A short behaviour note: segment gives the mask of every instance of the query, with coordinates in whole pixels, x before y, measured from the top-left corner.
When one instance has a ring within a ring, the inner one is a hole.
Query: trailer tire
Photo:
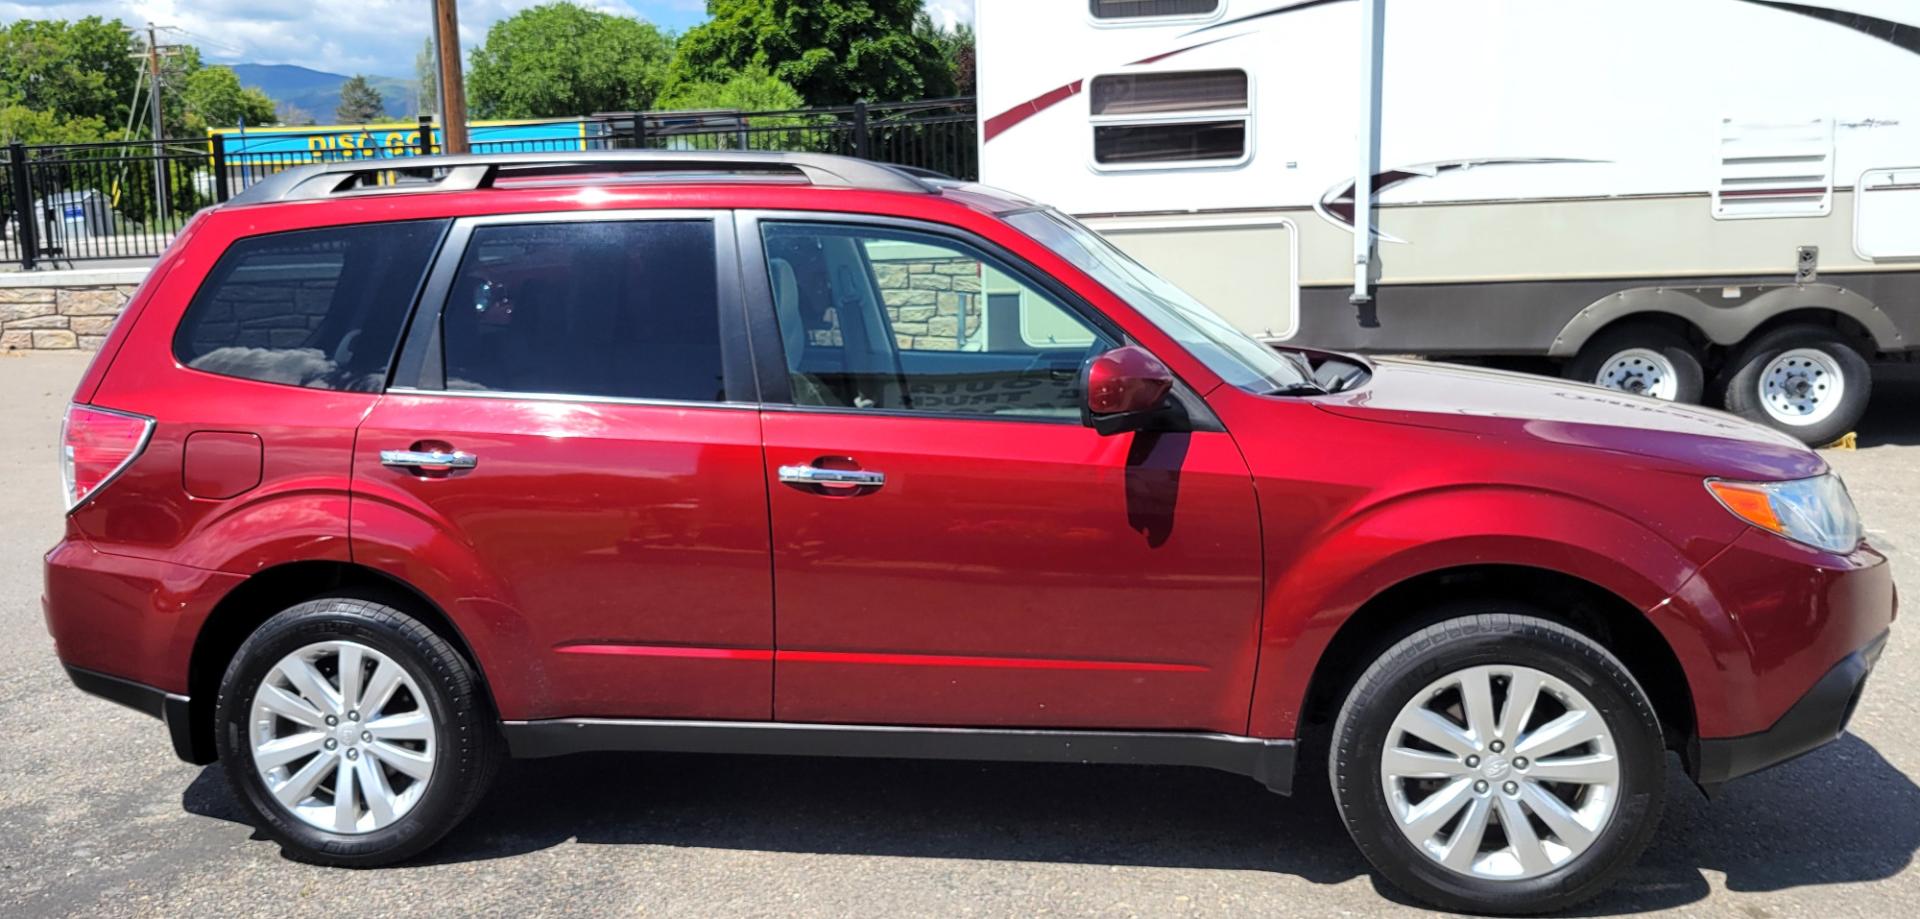
[[[1787,433],[1814,447],[1831,443],[1855,428],[1865,411],[1872,392],[1871,368],[1865,356],[1831,328],[1807,323],[1779,327],[1751,339],[1729,364],[1724,404],[1735,414]]]
[[[1704,392],[1705,371],[1699,353],[1683,335],[1664,326],[1637,324],[1607,330],[1593,337],[1563,369],[1567,378],[1609,389],[1685,403],[1700,403]]]

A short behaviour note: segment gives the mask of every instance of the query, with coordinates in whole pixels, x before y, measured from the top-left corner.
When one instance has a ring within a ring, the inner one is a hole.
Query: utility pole
[[[1372,299],[1371,271],[1375,257],[1373,180],[1379,171],[1385,16],[1385,0],[1362,0],[1359,4],[1362,53],[1359,57],[1361,72],[1356,149],[1357,156],[1353,197],[1353,287],[1349,302],[1363,310],[1361,325],[1367,325],[1365,307]]]
[[[433,0],[435,11],[434,42],[438,60],[439,92],[441,97],[440,118],[443,137],[443,152],[457,154],[469,153],[466,106],[460,55],[456,0]]]
[[[162,141],[164,134],[162,111],[162,72],[160,62],[162,50],[156,39],[156,26],[149,21],[146,26],[147,43],[146,54],[150,80],[150,110],[152,129],[151,133],[154,176],[153,190],[158,222],[164,226],[168,219],[168,206],[164,187],[165,166]]]

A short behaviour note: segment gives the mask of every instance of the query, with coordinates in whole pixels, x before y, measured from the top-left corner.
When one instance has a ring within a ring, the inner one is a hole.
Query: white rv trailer
[[[1578,379],[1669,398],[1714,402],[1819,443],[1852,429],[1870,391],[1866,358],[1911,355],[1920,332],[1920,2],[1882,0],[980,0],[977,13],[983,181],[1046,201],[1078,217],[1248,331],[1271,341],[1358,351],[1551,357]],[[1359,247],[1352,232],[1356,200],[1376,233]]]

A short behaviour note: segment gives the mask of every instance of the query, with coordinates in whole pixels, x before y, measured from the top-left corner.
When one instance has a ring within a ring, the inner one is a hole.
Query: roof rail
[[[228,203],[243,204],[325,198],[336,194],[377,192],[460,191],[489,187],[503,172],[537,176],[583,175],[601,173],[720,173],[738,175],[796,175],[817,186],[923,193],[936,190],[919,177],[927,173],[844,156],[787,152],[721,152],[636,150],[445,155],[354,159],[289,168],[252,185],[230,198]],[[424,174],[422,182],[372,184],[393,173]]]

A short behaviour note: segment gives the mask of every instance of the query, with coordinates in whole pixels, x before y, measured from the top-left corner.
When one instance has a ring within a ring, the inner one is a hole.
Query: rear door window
[[[704,402],[725,401],[719,319],[714,222],[701,219],[573,221],[535,224],[490,224],[474,228],[441,314],[446,390]]]
[[[238,240],[224,253],[187,308],[173,340],[175,358],[193,369],[240,378],[320,389],[377,392],[384,387],[390,361],[428,265],[446,228],[446,221],[411,221],[323,228],[257,236]]]

